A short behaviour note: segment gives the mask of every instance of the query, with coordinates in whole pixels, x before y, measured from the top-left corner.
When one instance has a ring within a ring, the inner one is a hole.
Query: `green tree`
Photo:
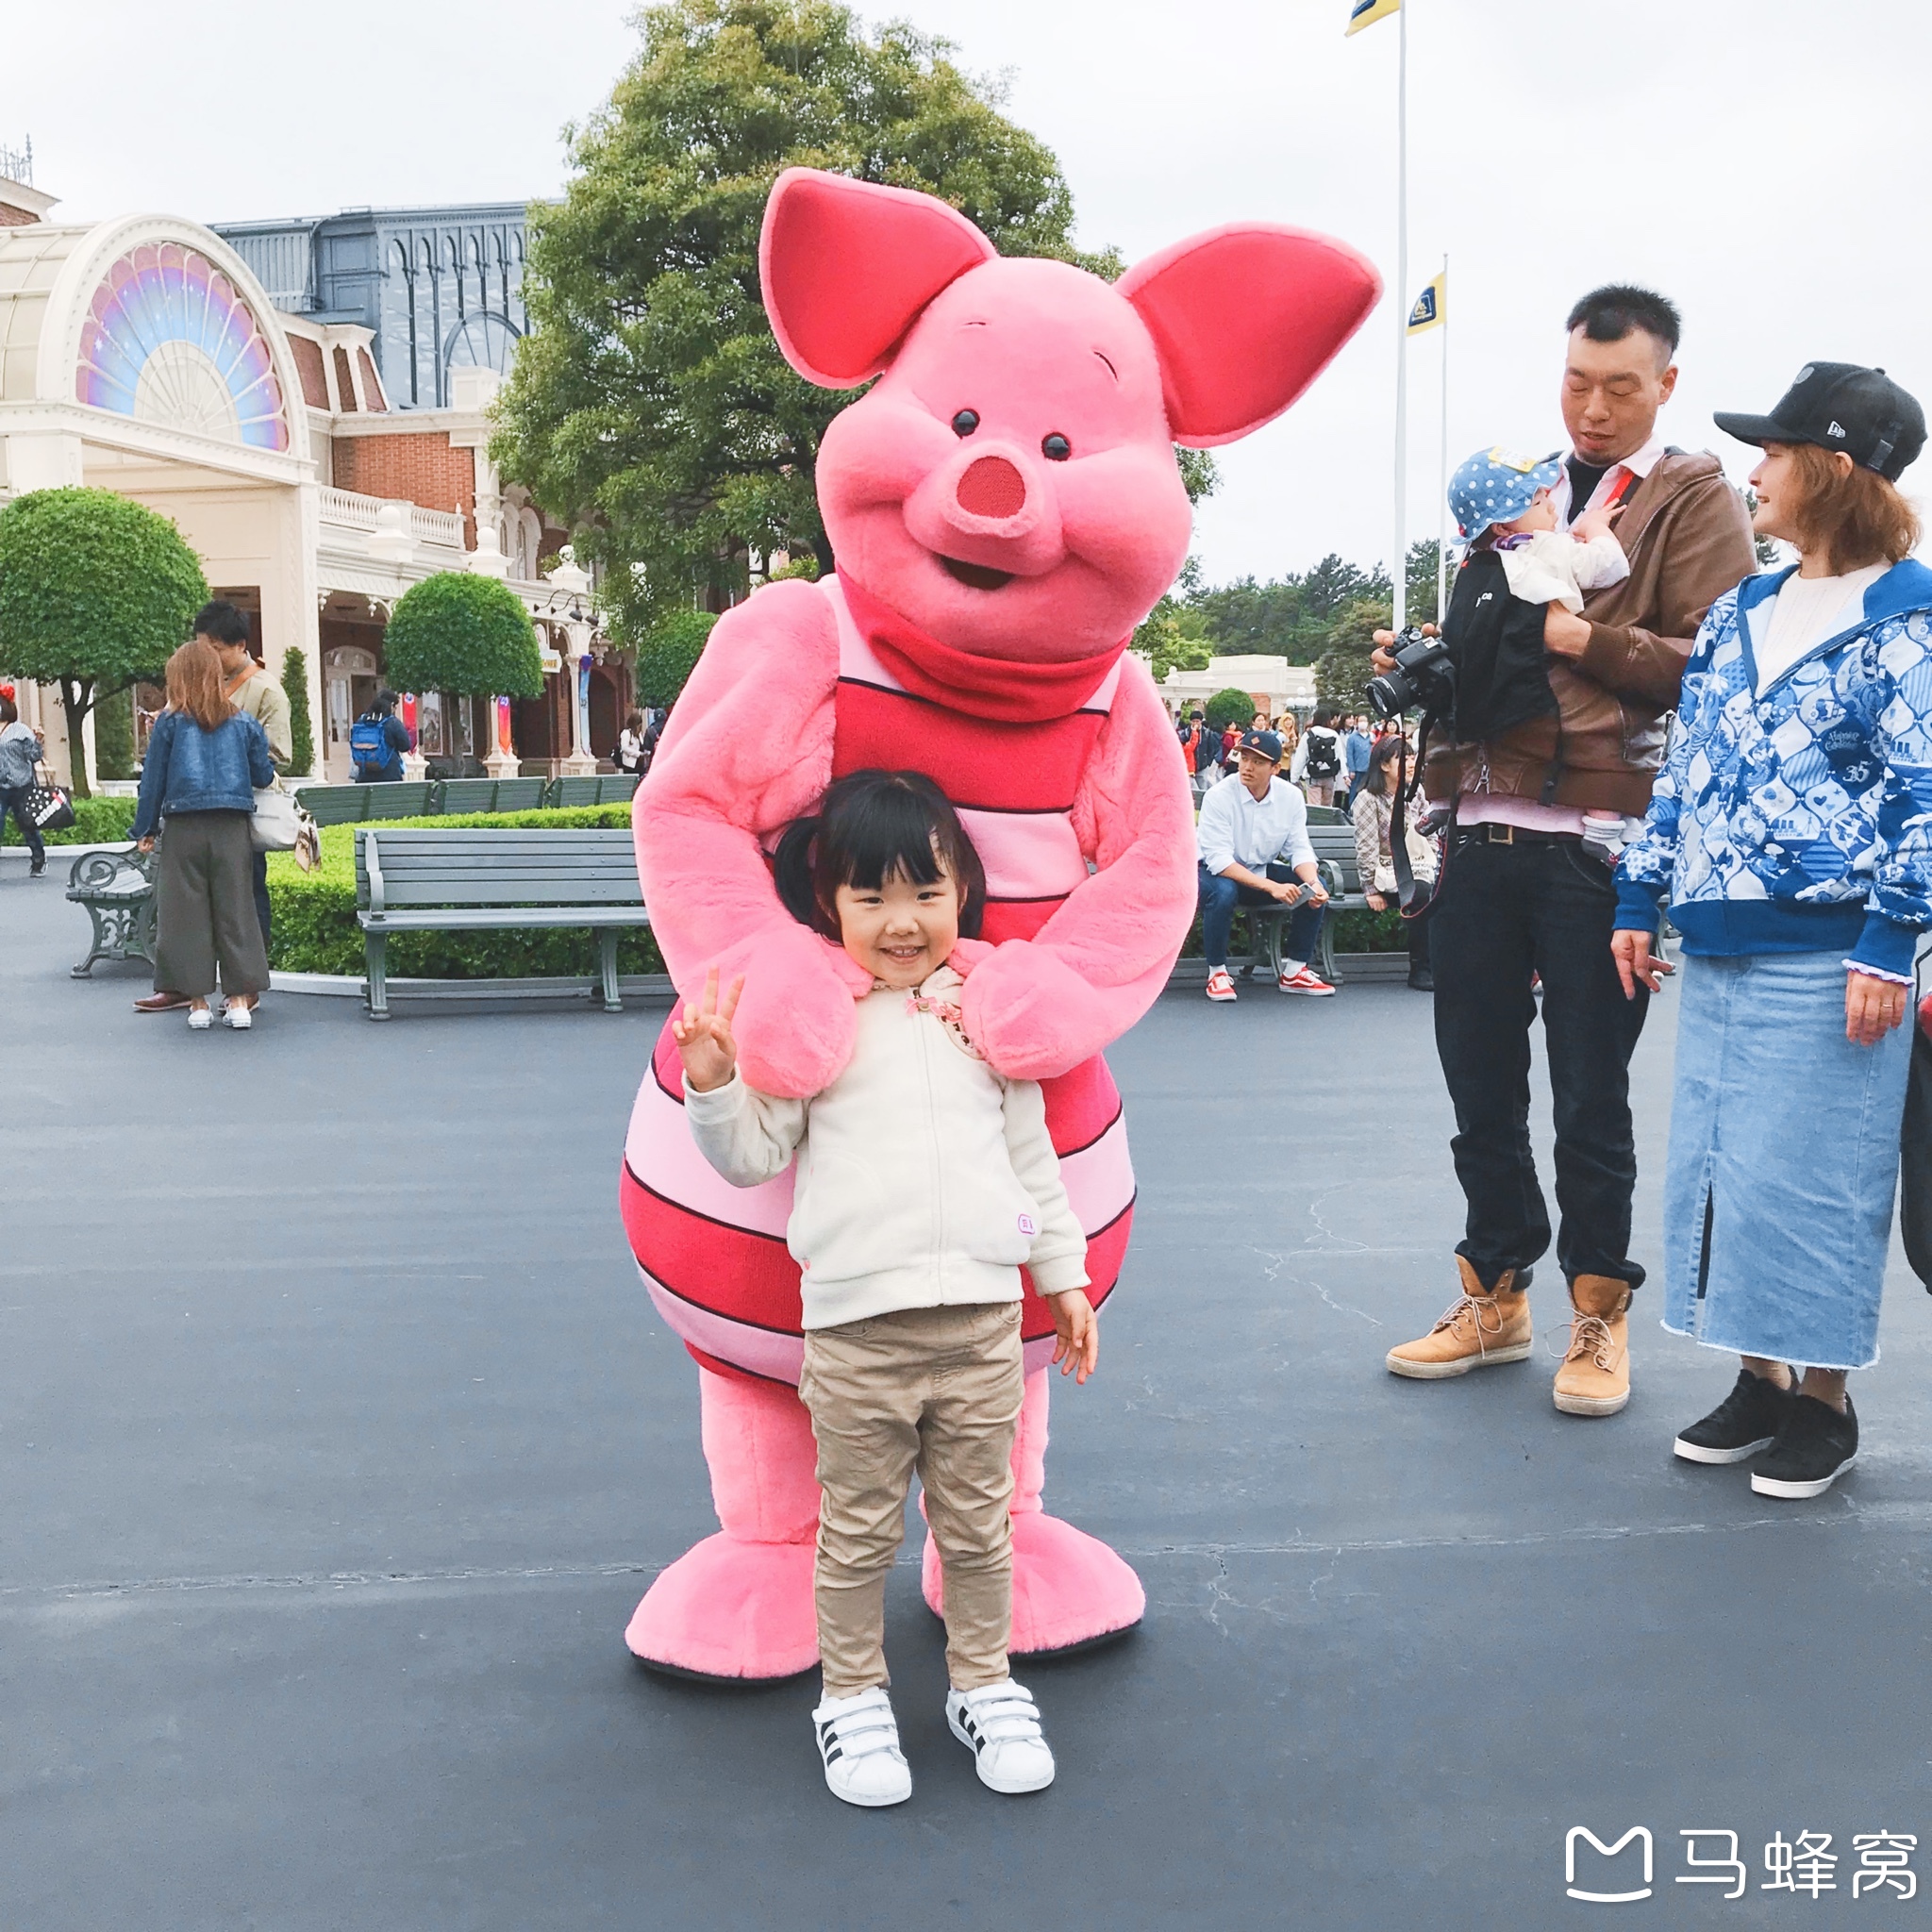
[[[314,743],[304,654],[299,648],[291,647],[285,651],[280,681],[290,705],[291,755],[289,774],[295,776],[308,776],[313,772]]]
[[[1325,631],[1323,650],[1315,664],[1318,701],[1348,712],[1365,712],[1370,709],[1365,688],[1374,672],[1370,660],[1374,647],[1373,631],[1389,626],[1391,620],[1391,599],[1386,588],[1380,596],[1369,595],[1353,599],[1333,615]]]
[[[1226,687],[1212,695],[1205,708],[1206,721],[1211,727],[1224,731],[1231,725],[1245,727],[1254,716],[1255,705],[1252,693],[1233,687]]]
[[[463,573],[443,571],[412,587],[396,605],[383,640],[386,677],[399,689],[463,695],[537,697],[542,693],[543,680],[540,650],[532,622],[521,599],[502,582]]]
[[[572,135],[576,174],[559,205],[533,208],[525,294],[533,325],[498,406],[497,462],[574,528],[580,561],[603,563],[607,620],[616,634],[640,644],[666,610],[744,592],[749,551],[815,555],[823,570],[833,561],[813,490],[816,457],[827,423],[853,396],[808,386],[784,364],[762,311],[756,257],[765,200],[779,171],[798,163],[938,194],[961,210],[1005,253],[1074,258],[1071,195],[1052,152],[1003,115],[1004,89],[964,74],[947,42],[896,23],[869,33],[847,8],[825,0],[669,0],[640,14],[644,44],[603,111]],[[1211,463],[1193,464],[1194,487],[1211,487]]]
[[[678,698],[699,658],[717,618],[713,613],[683,609],[658,619],[638,650],[634,680],[638,699],[652,706],[670,706]]]
[[[134,775],[134,747],[132,692],[125,688],[97,698],[93,708],[94,724],[94,760],[96,775],[102,780],[125,781]]]
[[[83,720],[102,696],[123,691],[141,679],[159,679],[171,652],[186,640],[193,615],[209,594],[198,561],[172,522],[120,495],[99,489],[61,488],[27,492],[0,510],[0,666],[33,681],[58,685],[66,721],[74,791],[88,796],[87,763],[81,752]]]

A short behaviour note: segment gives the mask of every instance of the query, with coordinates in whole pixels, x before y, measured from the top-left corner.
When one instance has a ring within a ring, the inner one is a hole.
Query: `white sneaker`
[[[811,1714],[828,1787],[841,1800],[859,1807],[886,1807],[910,1798],[913,1781],[899,1744],[896,1723],[886,1688],[874,1687],[850,1698],[823,1700]]]
[[[1209,974],[1206,983],[1206,995],[1210,1000],[1220,1002],[1233,1002],[1238,996],[1232,977],[1225,967],[1213,969]]]
[[[1001,1793],[1017,1794],[1041,1790],[1054,1782],[1055,1759],[1043,1737],[1032,1693],[1009,1678],[1004,1682],[966,1690],[950,1690],[945,1706],[948,1724],[955,1736],[974,1752],[977,1774],[982,1783]]]
[[[226,1025],[237,1030],[247,1030],[253,1026],[253,1007],[231,1004],[225,1006],[224,1016]]]
[[[212,1014],[207,1007],[190,1009],[187,1025],[192,1030],[208,1030],[212,1024]]]

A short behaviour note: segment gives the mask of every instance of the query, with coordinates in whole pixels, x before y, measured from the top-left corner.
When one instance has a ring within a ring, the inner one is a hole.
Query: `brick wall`
[[[374,436],[338,437],[333,442],[333,481],[336,488],[378,497],[408,500],[426,508],[460,512],[465,520],[465,547],[475,547],[474,452],[466,448],[451,448],[446,431]]]
[[[36,225],[42,218],[27,210],[0,201],[0,227]]]

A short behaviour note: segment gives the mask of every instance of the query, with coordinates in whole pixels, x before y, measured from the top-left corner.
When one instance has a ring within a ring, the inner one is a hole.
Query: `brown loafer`
[[[135,1011],[145,1013],[161,1013],[187,1008],[191,1003],[188,996],[171,991],[163,991],[133,1001]]]

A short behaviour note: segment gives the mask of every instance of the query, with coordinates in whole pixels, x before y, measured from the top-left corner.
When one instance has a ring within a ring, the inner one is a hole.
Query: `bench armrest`
[[[361,839],[370,894],[369,911],[380,916],[386,909],[386,887],[381,868],[378,846],[378,835],[374,829],[363,833]]]

